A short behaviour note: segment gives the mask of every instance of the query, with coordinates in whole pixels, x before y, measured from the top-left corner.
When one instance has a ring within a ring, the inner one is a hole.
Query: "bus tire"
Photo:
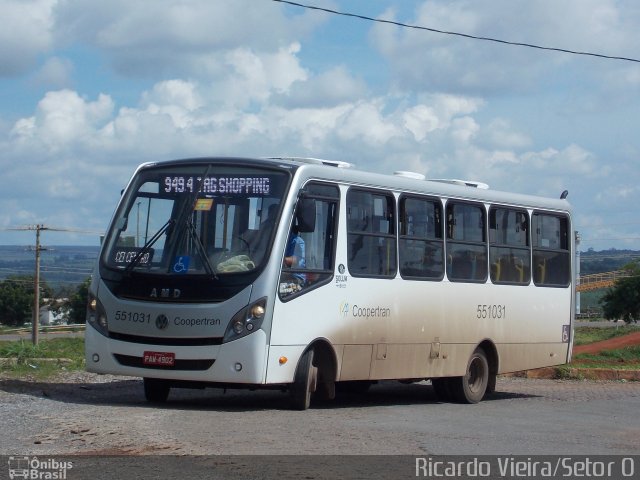
[[[170,390],[170,385],[168,381],[159,379],[151,378],[143,378],[144,392],[146,400],[151,403],[163,403],[167,400]]]
[[[315,392],[317,383],[317,367],[313,366],[314,351],[311,349],[304,353],[300,360],[295,374],[294,381],[290,387],[291,405],[293,409],[300,410],[305,410],[310,407],[312,394]]]
[[[477,403],[482,400],[487,390],[489,382],[489,365],[484,349],[478,348],[472,354],[468,362],[465,375],[451,379],[451,392],[455,400],[460,403],[467,403],[472,404]]]

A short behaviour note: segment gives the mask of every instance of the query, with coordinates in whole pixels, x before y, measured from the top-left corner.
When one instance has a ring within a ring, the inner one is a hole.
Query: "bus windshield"
[[[105,240],[102,261],[110,269],[162,275],[206,275],[216,278],[223,275],[254,271],[267,258],[288,180],[288,173],[253,167],[196,163],[182,166],[152,167],[141,170],[125,194]]]

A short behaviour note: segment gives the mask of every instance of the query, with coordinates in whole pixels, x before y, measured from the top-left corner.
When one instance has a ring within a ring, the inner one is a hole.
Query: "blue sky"
[[[352,162],[362,169],[386,173],[411,169],[432,178],[468,178],[482,181],[497,189],[556,197],[567,188],[582,239],[581,249],[640,248],[640,127],[640,64],[509,46],[327,14],[266,0],[115,0],[0,0],[3,28],[0,34],[0,244],[33,244],[33,234],[7,230],[35,223],[95,231],[104,231],[123,186],[139,162],[212,155],[256,156],[285,155],[324,157]],[[437,29],[613,56],[640,58],[640,3],[635,0],[423,0],[305,0],[307,4]],[[43,240],[50,244],[97,244],[97,236],[48,232]]]

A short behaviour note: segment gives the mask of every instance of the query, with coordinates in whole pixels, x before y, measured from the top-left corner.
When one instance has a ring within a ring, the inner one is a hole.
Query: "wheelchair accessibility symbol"
[[[180,274],[184,274],[188,272],[190,263],[190,256],[178,256],[174,261],[172,269],[173,273]]]

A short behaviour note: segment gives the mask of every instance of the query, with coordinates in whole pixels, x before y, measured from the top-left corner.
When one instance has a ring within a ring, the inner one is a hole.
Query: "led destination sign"
[[[193,193],[199,184],[200,186],[199,192],[206,194],[219,194],[265,196],[269,195],[271,190],[271,181],[270,177],[264,176],[237,176],[231,175],[211,176],[207,176],[203,181],[201,177],[193,176],[164,176],[162,180],[164,187],[164,192],[169,193]]]
[[[121,247],[117,246],[112,252],[112,262],[117,265],[126,265],[131,263],[136,257],[141,250],[141,248],[131,247]],[[138,259],[138,265],[149,265],[153,257],[154,251],[153,249],[149,248]]]

